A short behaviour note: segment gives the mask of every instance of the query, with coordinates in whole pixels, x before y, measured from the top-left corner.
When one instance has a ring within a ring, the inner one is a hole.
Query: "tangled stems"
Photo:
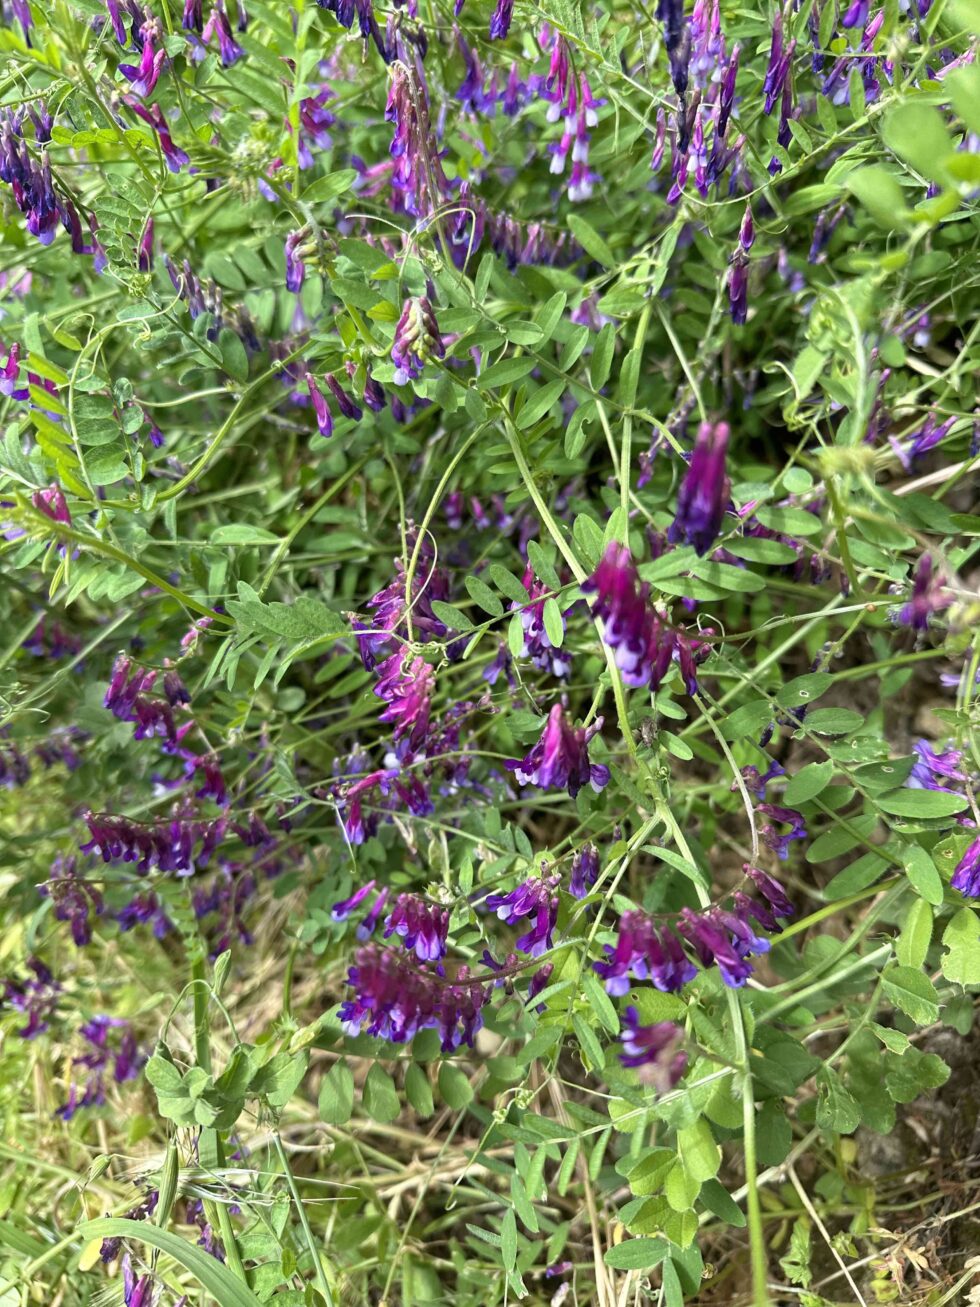
[[[746,1181],[746,1200],[754,1307],[769,1307],[766,1248],[758,1186],[758,1174],[755,1132],[755,1097],[749,1050],[739,996],[733,989],[725,988],[735,1043],[743,1106],[743,1144]],[[652,826],[662,822],[682,855],[693,864],[690,848],[654,777],[639,756],[629,719],[624,685],[612,652],[603,642],[603,648],[611,676],[620,730],[632,761],[644,779],[655,803],[655,818],[640,829],[644,838]],[[543,523],[580,584],[588,576],[574,550],[566,541],[535,483],[515,427],[508,412],[502,407],[505,433],[523,483]],[[702,909],[710,906],[710,897],[702,885],[695,881],[695,889]],[[620,876],[628,864],[628,854],[623,860]],[[639,329],[637,347],[643,344]]]

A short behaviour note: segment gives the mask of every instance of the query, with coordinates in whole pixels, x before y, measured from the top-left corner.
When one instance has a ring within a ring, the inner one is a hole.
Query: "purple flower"
[[[789,845],[792,841],[807,838],[805,819],[798,811],[785,807],[764,803],[759,805],[758,812],[769,818],[769,822],[761,829],[760,834],[767,845],[783,860],[787,858]],[[789,825],[790,829],[786,834],[779,834],[775,827],[777,823]]]
[[[162,48],[157,50],[155,46],[157,31],[155,23],[147,22],[140,27],[140,35],[142,42],[141,60],[139,65],[119,64],[119,71],[130,81],[133,91],[144,100],[153,93],[160,75],[166,56],[166,51]]]
[[[645,913],[631,909],[620,917],[617,941],[614,947],[606,946],[607,958],[594,964],[594,970],[603,979],[608,994],[620,996],[628,992],[632,977],[641,980],[650,979],[656,988],[664,992],[675,992],[696,976],[697,970],[687,957],[680,942],[669,928],[656,925]]]
[[[350,786],[342,789],[338,799],[342,823],[348,838],[352,844],[359,844],[376,831],[379,818],[375,812],[365,817],[362,809],[365,797],[372,794],[376,807],[405,808],[416,816],[426,816],[434,810],[426,787],[417,775],[407,772],[400,775],[396,769],[376,771]]]
[[[285,243],[286,289],[291,292],[297,293],[301,290],[305,274],[305,266],[302,260],[300,248],[307,238],[307,233],[305,229],[287,235]]]
[[[357,951],[347,981],[354,994],[341,1007],[339,1017],[348,1033],[355,1034],[365,1029],[368,1034],[398,1043],[408,1042],[420,1029],[433,1028],[439,1033],[442,1050],[448,1053],[464,1044],[471,1046],[483,1023],[482,1010],[492,991],[492,985],[480,978],[471,978],[467,967],[461,967],[453,980],[417,965],[404,953],[397,953],[369,944]]]
[[[555,704],[552,709],[542,735],[523,760],[507,760],[506,767],[514,772],[518,781],[523,785],[532,784],[544,789],[566,789],[573,799],[584,785],[590,783],[596,792],[601,791],[609,781],[609,768],[600,764],[590,764],[587,747],[589,742],[602,727],[602,718],[598,718],[592,726],[575,728],[566,721],[561,705]]]
[[[530,930],[516,940],[516,948],[533,956],[538,956],[553,946],[553,932],[557,919],[559,900],[556,890],[560,878],[556,877],[530,878],[505,894],[492,894],[487,897],[486,906],[497,913],[499,919],[513,925],[523,917],[533,917],[533,924]]]
[[[980,897],[980,837],[971,843],[964,853],[954,872],[951,882],[951,886],[966,896],[974,898]]]
[[[930,413],[920,430],[912,436],[906,445],[901,444],[895,437],[889,437],[889,443],[906,471],[910,471],[916,459],[942,442],[957,420],[955,416],[939,423],[936,413]]]
[[[393,651],[396,639],[407,639],[407,613],[411,614],[413,639],[422,643],[443,638],[448,634],[446,626],[435,616],[431,601],[447,602],[450,596],[448,575],[436,565],[433,549],[426,536],[420,549],[409,593],[405,577],[405,566],[401,559],[395,560],[395,577],[368,601],[367,607],[374,610],[374,616],[369,626],[355,621],[354,629],[364,666],[369,670]],[[417,536],[413,529],[408,534],[406,544],[409,554],[413,550]]]
[[[424,85],[407,65],[399,60],[392,66],[392,77],[384,118],[396,125],[390,151],[394,164],[391,174],[391,182],[399,202],[409,214],[419,218],[428,217],[448,196],[451,189],[442,169],[439,153],[430,123],[428,97]]]
[[[918,739],[913,742],[913,748],[916,758],[908,778],[905,783],[907,787],[952,793],[960,793],[967,777],[961,767],[963,755],[960,750],[949,750],[943,753],[936,753],[925,739]],[[958,790],[942,783],[943,779],[958,782]]]
[[[154,223],[152,216],[147,218],[137,248],[137,264],[139,272],[148,273],[152,271],[153,259]]]
[[[189,157],[185,151],[174,145],[167,122],[159,105],[155,103],[147,106],[130,97],[126,97],[125,102],[128,108],[152,127],[157,134],[168,169],[173,173],[178,173],[183,166],[189,164]]]
[[[762,896],[766,908],[779,918],[791,918],[794,914],[793,905],[785,894],[782,885],[759,867],[754,867],[749,863],[744,863],[741,870]]]
[[[746,960],[748,950],[740,937],[733,937],[728,921],[719,918],[717,909],[709,909],[706,913],[698,914],[685,907],[681,912],[677,929],[692,945],[703,967],[717,964],[724,983],[730,987],[741,987],[752,973],[752,967]],[[768,948],[768,941],[758,940],[759,945]]]
[[[519,611],[524,633],[523,656],[530,658],[536,668],[548,671],[556,677],[565,677],[570,673],[572,664],[569,654],[553,646],[544,621],[545,599],[551,595],[551,588],[535,578],[532,566],[528,565],[523,578],[523,584],[531,602],[522,606],[512,602],[511,609]],[[561,613],[561,625],[564,632],[566,613]]]
[[[31,501],[34,507],[55,522],[71,526],[72,520],[63,492],[56,483],[52,483],[49,487],[35,492],[31,497]]]
[[[150,1275],[145,1275],[137,1279],[133,1271],[129,1254],[125,1254],[122,1261],[123,1279],[123,1300],[126,1307],[151,1307],[153,1294],[152,1289],[152,1281]]]
[[[336,902],[331,909],[331,916],[333,920],[338,922],[346,919],[352,912],[356,911],[372,892],[377,881],[371,879],[348,899]]]
[[[730,311],[732,320],[735,325],[744,325],[747,319],[748,301],[748,275],[749,261],[740,244],[730,259],[729,290]]]
[[[103,914],[105,901],[97,887],[88,884],[78,873],[77,859],[73,857],[65,858],[59,855],[52,864],[50,879],[38,888],[42,896],[50,898],[54,907],[54,915],[58,921],[69,921],[74,944],[80,948],[86,945],[91,941],[92,926],[91,917]]]
[[[333,373],[325,373],[324,379],[334,398],[343,417],[357,421],[363,417],[363,411],[346,392]]]
[[[628,548],[614,541],[609,544],[596,572],[581,585],[583,592],[596,594],[593,610],[604,643],[615,651],[615,661],[626,684],[634,688],[648,685],[655,690],[666,674],[674,657],[681,656],[680,634],[660,617],[649,602],[650,587],[648,583],[641,583]],[[693,656],[689,644],[685,649],[685,676],[693,675]],[[689,689],[693,694],[697,684],[689,682]]]
[[[0,1007],[7,1005],[26,1020],[25,1025],[16,1031],[19,1037],[26,1040],[31,1040],[48,1029],[49,1020],[56,1010],[62,986],[55,979],[49,968],[39,958],[31,956],[27,961],[28,978],[22,980],[9,978],[4,982]]]
[[[385,924],[384,937],[388,938],[394,933],[403,938],[406,948],[413,950],[420,961],[437,961],[445,956],[449,921],[449,910],[428,902],[417,895],[402,893],[398,897]]]
[[[368,913],[358,925],[355,932],[357,938],[362,941],[370,938],[376,928],[385,906],[389,892],[387,887],[382,887]]]
[[[378,681],[373,692],[386,701],[387,706],[380,716],[379,721],[393,723],[393,737],[396,742],[404,739],[412,752],[422,749],[428,735],[431,700],[435,682],[435,671],[420,657],[412,657],[410,649],[406,646],[394,653],[378,666]]]
[[[911,597],[898,611],[894,620],[918,632],[925,632],[929,627],[931,616],[953,603],[953,597],[945,588],[945,578],[941,572],[934,571],[932,557],[926,552],[920,558],[915,570]]]
[[[730,482],[724,470],[730,429],[725,421],[714,424],[705,422],[700,426],[686,475],[678,493],[677,513],[668,533],[668,540],[674,543],[682,540],[692,545],[701,557],[708,553],[719,533],[730,496]]]
[[[218,38],[221,63],[226,68],[231,66],[245,55],[243,48],[235,41],[224,7],[223,0],[214,0],[211,13],[202,35],[203,42],[207,43],[216,32]]]
[[[636,1008],[630,1005],[624,1012],[622,1035],[623,1051],[619,1058],[624,1067],[639,1069],[641,1082],[652,1085],[661,1094],[674,1087],[683,1075],[688,1059],[686,1052],[680,1046],[684,1037],[678,1027],[671,1022],[661,1022],[641,1026]]]
[[[586,897],[597,878],[599,871],[599,856],[596,847],[591,843],[587,843],[573,856],[569,885],[569,893],[578,900]]]
[[[306,372],[305,378],[309,394],[312,401],[320,435],[329,438],[333,432],[333,423],[328,404],[312,373]]]
[[[489,34],[491,40],[501,40],[507,38],[512,20],[514,0],[498,0],[490,21]]]
[[[207,863],[227,832],[229,820],[224,816],[211,820],[175,815],[172,819],[148,823],[137,823],[126,817],[88,811],[82,815],[89,829],[90,840],[79,847],[82,853],[98,853],[104,862],[137,862],[137,872],[144,874],[152,868],[189,875]]]
[[[184,4],[182,20],[182,27],[187,31],[201,33],[203,28],[203,0],[184,0]]]
[[[396,369],[394,379],[396,384],[403,385],[421,376],[426,361],[431,357],[444,358],[445,351],[433,308],[428,298],[423,296],[406,299],[396,327],[391,352],[391,357]]]
[[[737,43],[733,48],[721,83],[718,113],[715,130],[716,139],[724,139],[734,102],[736,82],[740,55],[740,47]]]

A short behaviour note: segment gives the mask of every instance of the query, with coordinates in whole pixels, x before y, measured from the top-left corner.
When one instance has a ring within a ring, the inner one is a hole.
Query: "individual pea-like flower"
[[[804,817],[797,810],[777,805],[765,803],[759,805],[758,812],[769,819],[759,832],[765,842],[777,855],[782,861],[788,857],[789,844],[793,841],[807,838],[808,834]],[[781,834],[776,828],[778,824],[789,825],[789,831]]]
[[[607,992],[615,997],[628,993],[632,978],[651,981],[662,992],[676,992],[696,976],[697,970],[687,957],[679,940],[669,927],[658,925],[644,912],[629,909],[620,918],[615,946],[606,946],[606,959],[594,963],[594,969],[604,982]]]
[[[403,939],[406,948],[413,950],[420,961],[437,961],[445,956],[450,913],[446,910],[413,894],[403,893],[398,896],[385,924],[384,937],[388,938],[394,933]]]
[[[210,15],[202,34],[202,39],[206,44],[215,33],[218,38],[221,63],[226,68],[230,67],[245,55],[245,51],[234,38],[225,10],[223,0],[215,0]]]
[[[730,499],[730,481],[726,474],[726,458],[730,429],[725,421],[714,424],[706,422],[700,426],[687,472],[679,490],[675,519],[668,531],[668,539],[673,543],[684,541],[692,545],[701,557],[708,553],[717,538]]]
[[[435,670],[420,657],[413,657],[410,649],[405,645],[380,664],[374,693],[386,701],[386,707],[380,715],[380,721],[393,723],[393,736],[395,741],[404,740],[411,751],[417,751],[423,747],[428,734],[432,693],[435,685]]]
[[[516,941],[516,948],[533,956],[538,956],[553,946],[553,932],[557,919],[559,900],[556,890],[560,879],[556,876],[531,878],[523,882],[507,893],[492,894],[487,897],[486,906],[496,912],[499,919],[513,925],[524,917],[534,918],[530,929]]]
[[[140,29],[141,49],[141,60],[139,65],[119,64],[119,70],[128,79],[135,94],[144,99],[148,98],[154,91],[167,56],[164,48],[157,49],[155,43],[160,38],[156,21],[150,21],[143,24]]]
[[[297,293],[301,290],[305,275],[305,265],[302,259],[302,248],[309,236],[305,228],[287,235],[284,246],[286,273],[285,285],[287,290],[293,293]]]
[[[328,403],[312,373],[306,372],[305,377],[308,391],[314,410],[320,435],[326,437],[332,436],[333,430],[333,423]]]
[[[977,838],[967,847],[954,872],[951,882],[952,887],[968,897],[975,898],[980,897],[980,838]]]
[[[747,319],[748,305],[748,278],[749,260],[742,247],[738,245],[731,258],[728,284],[730,312],[734,325],[744,325]]]
[[[342,415],[343,416],[356,421],[360,420],[363,415],[363,411],[345,390],[334,374],[327,372],[324,379],[334,398]]]
[[[376,885],[376,881],[371,879],[347,899],[334,903],[331,909],[331,916],[334,921],[342,921],[359,908],[364,901],[369,897]]]
[[[566,789],[573,799],[584,785],[590,784],[597,793],[609,782],[609,769],[605,765],[589,763],[588,743],[602,727],[603,719],[599,718],[589,727],[574,728],[566,719],[561,704],[556,704],[552,708],[542,735],[523,760],[507,760],[505,766],[514,772],[517,779],[522,785],[534,785],[544,789]]]
[[[919,738],[913,742],[915,761],[905,783],[907,787],[951,793],[960,793],[967,777],[962,767],[963,753],[959,750],[952,749],[940,753],[934,750],[927,740]],[[955,789],[950,786],[951,781],[958,785]]]
[[[159,104],[142,105],[139,100],[132,97],[124,97],[127,107],[155,130],[168,169],[173,173],[179,173],[182,167],[189,163],[189,156],[184,150],[174,144],[167,121]]]
[[[576,852],[572,860],[569,884],[569,893],[577,899],[585,898],[598,877],[599,869],[599,855],[595,845],[589,842]]]
[[[426,296],[409,298],[404,301],[402,312],[396,325],[391,354],[396,369],[394,377],[396,384],[403,385],[421,376],[426,361],[431,357],[444,358],[445,351],[432,305]]]
[[[728,987],[742,987],[754,969],[747,960],[749,953],[769,950],[768,941],[753,934],[748,926],[730,914],[722,914],[719,909],[713,908],[703,913],[696,913],[685,907],[681,912],[677,925],[678,932],[690,942],[703,967],[717,965],[723,981]]]
[[[507,38],[512,20],[514,0],[498,0],[490,20],[489,35],[491,40],[501,40]]]
[[[686,1069],[688,1058],[682,1047],[683,1033],[673,1022],[659,1022],[642,1026],[636,1008],[631,1005],[624,1012],[621,1036],[624,1051],[618,1056],[624,1067],[638,1070],[641,1082],[649,1084],[659,1092],[665,1092],[676,1085]]]
[[[928,629],[932,615],[944,609],[953,603],[953,596],[945,587],[945,578],[941,571],[935,568],[930,553],[924,553],[917,563],[913,578],[912,592],[909,599],[897,612],[894,619],[897,623],[907,626],[917,632],[924,632]]]

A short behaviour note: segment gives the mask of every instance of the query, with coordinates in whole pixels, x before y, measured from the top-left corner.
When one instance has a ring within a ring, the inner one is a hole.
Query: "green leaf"
[[[932,181],[942,181],[947,177],[943,162],[952,150],[952,142],[939,110],[934,106],[909,100],[889,110],[885,115],[882,130],[882,134],[887,145],[923,177]]]
[[[395,1120],[401,1110],[398,1094],[391,1076],[383,1069],[379,1063],[375,1062],[368,1071],[363,1090],[363,1105],[365,1110],[372,1119],[385,1124]]]
[[[260,1299],[220,1261],[189,1240],[158,1227],[147,1221],[138,1221],[125,1218],[102,1218],[81,1223],[76,1230],[79,1239],[87,1243],[97,1239],[114,1238],[132,1239],[155,1248],[164,1253],[186,1269],[221,1307],[261,1307]]]
[[[888,815],[913,819],[937,819],[952,816],[964,810],[967,806],[967,799],[961,795],[939,791],[909,788],[895,790],[875,798],[876,805]]]
[[[924,899],[916,898],[909,907],[896,943],[896,955],[900,963],[905,967],[918,968],[923,965],[931,942],[933,926],[933,912],[931,907]]]
[[[910,211],[905,203],[901,187],[892,172],[884,165],[874,164],[850,172],[845,180],[846,187],[860,202],[880,226],[889,231],[906,226],[910,219]]]
[[[808,764],[789,780],[783,795],[784,804],[794,806],[812,799],[822,792],[833,777],[835,765],[832,760]]]
[[[974,910],[964,906],[955,914],[946,927],[942,937],[942,942],[946,950],[942,958],[942,972],[947,980],[963,985],[980,984],[980,918]]]
[[[863,724],[864,719],[861,713],[851,709],[841,708],[818,708],[807,713],[804,724],[805,729],[824,735],[842,735],[850,733]]]
[[[468,1077],[461,1069],[450,1062],[445,1061],[439,1066],[438,1083],[440,1093],[447,1106],[454,1110],[462,1110],[473,1100],[474,1092]]]
[[[500,600],[485,582],[474,576],[466,576],[465,581],[465,586],[471,598],[486,612],[495,617],[502,617],[504,611]]]
[[[887,1055],[888,1070],[885,1076],[885,1084],[891,1098],[897,1102],[908,1103],[928,1091],[939,1087],[947,1081],[950,1075],[950,1068],[938,1055],[924,1053],[912,1046],[899,1056]]]
[[[625,1241],[607,1250],[604,1255],[606,1265],[619,1270],[647,1269],[660,1265],[667,1256],[669,1246],[664,1240],[656,1238],[633,1238]]]
[[[478,378],[477,384],[482,389],[507,386],[519,380],[528,375],[536,365],[534,359],[522,356],[505,358],[485,369]]]
[[[498,563],[491,563],[488,569],[489,573],[497,587],[513,602],[520,605],[527,605],[529,601],[529,596],[521,581],[516,578],[507,568]]]
[[[918,1025],[929,1025],[938,1020],[939,1012],[938,994],[929,978],[921,971],[911,967],[899,965],[888,967],[882,974],[883,989],[889,999]]]
[[[231,523],[217,527],[212,533],[210,539],[213,544],[227,545],[231,544],[250,545],[279,544],[280,540],[278,536],[258,526]]]
[[[567,384],[564,378],[558,378],[537,389],[528,398],[514,421],[519,430],[526,430],[546,414],[561,397]]]
[[[547,636],[553,648],[560,648],[564,639],[564,623],[560,608],[554,597],[550,597],[544,601],[543,612],[543,622]]]
[[[248,357],[243,344],[238,335],[226,327],[220,332],[218,343],[221,353],[223,365],[227,373],[235,380],[241,382],[247,381],[249,373]]]
[[[501,1254],[504,1267],[509,1271],[515,1270],[517,1255],[517,1237],[516,1218],[513,1208],[508,1207],[504,1214],[500,1229],[501,1245]]]
[[[571,212],[567,219],[567,223],[573,235],[586,253],[605,267],[611,269],[617,266],[617,259],[606,242],[589,222],[577,214]]]
[[[849,1134],[856,1130],[861,1120],[861,1112],[858,1102],[845,1088],[839,1076],[831,1067],[821,1067],[816,1076],[818,1099],[816,1113],[816,1123],[821,1129],[840,1134]]]
[[[737,1228],[742,1228],[747,1224],[745,1215],[731,1196],[716,1179],[709,1179],[702,1184],[700,1198],[705,1207],[728,1225]]]
[[[326,1123],[338,1126],[345,1125],[352,1116],[355,1090],[353,1073],[344,1061],[337,1061],[330,1069],[322,1081],[319,1095],[318,1106],[320,1118]]]
[[[426,1119],[431,1116],[434,1110],[434,1101],[431,1087],[428,1077],[422,1067],[413,1062],[409,1066],[406,1073],[405,1084],[406,1096],[420,1118]]]
[[[686,1170],[695,1179],[699,1181],[710,1179],[717,1175],[721,1161],[721,1151],[715,1140],[709,1123],[703,1117],[698,1119],[691,1125],[677,1131],[678,1152]]]

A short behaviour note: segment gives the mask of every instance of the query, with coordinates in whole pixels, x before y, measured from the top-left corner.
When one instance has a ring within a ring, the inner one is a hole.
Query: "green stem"
[[[273,1143],[292,1198],[297,1208],[297,1212],[306,1242],[312,1258],[318,1286],[327,1307],[334,1307],[334,1301],[322,1262],[314,1238],[312,1230],[279,1133],[278,1129],[273,1132]]]

